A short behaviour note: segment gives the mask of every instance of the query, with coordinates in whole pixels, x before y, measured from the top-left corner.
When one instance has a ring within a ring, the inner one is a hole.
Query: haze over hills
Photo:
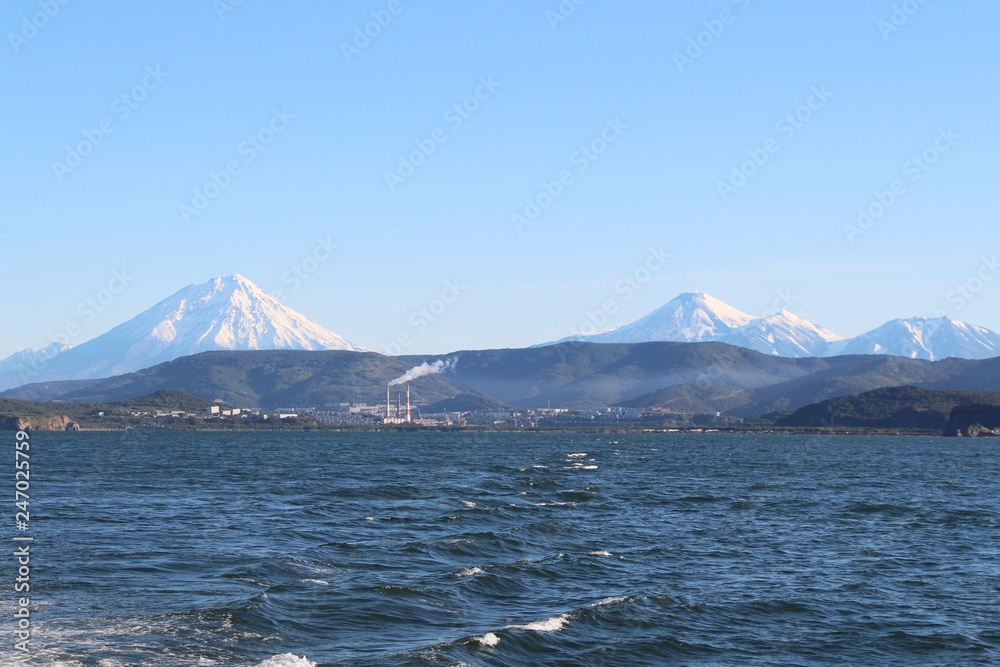
[[[707,294],[695,292],[681,294],[648,315],[628,325],[570,336],[554,343],[581,341],[597,343],[680,342],[720,341],[772,355],[796,358],[832,356],[842,354],[886,354],[933,361],[950,357],[973,359],[986,359],[1000,355],[1000,335],[988,329],[944,317],[897,319],[852,339],[846,339],[817,324],[786,311],[771,315],[755,318]]]
[[[284,305],[246,278],[237,274],[186,287],[142,313],[104,334],[73,348],[46,349],[47,353],[28,351],[19,352],[0,363],[0,389],[52,379],[65,380],[93,379],[132,372],[181,357],[211,350],[365,350]]]
[[[387,384],[404,376],[427,359],[411,357],[391,357],[372,352],[360,353],[342,350],[321,351],[262,350],[258,351],[213,351],[183,357],[132,373],[104,379],[30,384],[3,392],[3,398],[38,401],[110,402],[134,398],[166,389],[179,390],[194,396],[218,400],[237,407],[264,407],[323,406],[329,403],[352,402],[384,402]],[[488,398],[483,394],[439,372],[428,372],[417,379],[420,399],[433,402],[461,394]]]
[[[941,389],[1000,391],[1000,358],[981,361],[950,359],[934,362],[885,355],[795,359],[768,355],[721,343],[663,343],[603,344],[574,343],[526,349],[464,351],[440,356],[389,357],[378,353],[281,351],[209,352],[182,358],[134,373],[101,380],[41,383],[3,392],[3,397],[30,400],[105,402],[134,398],[165,389],[179,390],[206,400],[219,399],[238,407],[322,406],[331,402],[383,402],[387,384],[420,367],[436,370],[413,380],[411,386],[416,401],[437,403],[449,409],[450,399],[471,400],[528,408],[560,407],[583,408],[598,406],[659,407],[681,413],[725,413],[739,418],[795,408],[831,398],[888,386],[919,385]]]

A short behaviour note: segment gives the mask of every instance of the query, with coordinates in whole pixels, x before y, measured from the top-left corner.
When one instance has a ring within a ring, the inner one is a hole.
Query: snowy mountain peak
[[[679,295],[648,315],[630,324],[607,330],[569,337],[556,342],[581,341],[600,343],[634,343],[659,341],[690,342],[718,341],[772,355],[789,357],[830,356],[842,354],[885,354],[932,360],[952,357],[983,359],[1000,355],[1000,333],[945,317],[932,318],[920,317],[893,320],[876,329],[851,339],[845,339],[821,326],[785,310],[756,319],[703,292],[687,292]]]
[[[723,342],[778,356],[794,357],[817,356],[824,355],[830,343],[842,340],[842,337],[816,324],[787,311],[783,310],[776,314],[756,319],[717,339]]]
[[[235,274],[186,287],[142,313],[102,335],[56,356],[28,380],[34,382],[52,379],[91,379],[135,371],[184,356],[212,350],[364,350],[286,306],[245,277]],[[13,386],[24,383],[1,377],[0,385]]]
[[[689,292],[680,294],[655,312],[672,312],[695,318],[705,315],[717,327],[722,326],[730,328],[734,328],[744,325],[754,318],[750,315],[738,310],[711,295],[701,292]]]
[[[679,295],[648,315],[628,325],[580,333],[553,342],[582,341],[601,343],[634,343],[658,341],[689,342],[715,340],[719,336],[747,323],[754,318],[703,292],[687,292]]]
[[[836,352],[847,354],[888,354],[913,358],[932,360],[954,357],[974,359],[984,359],[1000,355],[1000,335],[988,329],[945,317],[913,317],[892,320],[877,328],[850,340]]]
[[[71,348],[70,346],[60,341],[56,341],[39,349],[29,348],[15,353],[9,357],[0,361],[0,365],[5,365],[11,362],[15,362],[32,359],[37,357],[52,358],[65,351]]]
[[[843,340],[843,337],[830,331],[819,325],[786,310],[782,310],[777,313],[754,321],[757,322],[768,323],[775,326],[795,327],[809,330],[817,332],[823,339],[829,342]]]
[[[329,349],[362,351],[362,349],[284,305],[247,278],[237,274],[227,277],[219,277],[202,284],[187,287],[106,335],[137,337],[151,339],[166,347],[159,355],[170,349],[171,358],[211,350],[247,350],[270,349],[320,350]]]
[[[15,353],[0,361],[0,386],[13,386],[28,381],[37,373],[39,368],[43,368],[53,359],[71,347],[63,342],[54,342],[39,349],[29,348]]]
[[[608,332],[592,336],[587,339],[596,342],[623,343],[659,341],[696,342],[716,339],[720,336],[751,321],[752,317],[707,294],[700,292],[682,293],[648,315],[633,323]]]

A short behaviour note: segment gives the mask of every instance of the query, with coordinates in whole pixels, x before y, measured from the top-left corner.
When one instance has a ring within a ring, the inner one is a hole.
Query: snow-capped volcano
[[[150,351],[159,356],[165,355],[174,358],[208,350],[326,350],[330,349],[361,351],[362,349],[284,305],[245,277],[238,274],[224,278],[217,278],[203,284],[189,286],[105,335],[120,338],[145,338],[151,342]]]
[[[624,326],[567,337],[555,342],[582,341],[597,343],[636,343],[661,341],[684,342],[718,341],[772,355],[790,357],[831,356],[845,354],[885,354],[932,360],[953,357],[982,359],[1000,356],[1000,335],[987,329],[944,317],[898,319],[852,339],[845,339],[817,324],[786,311],[756,319],[705,293],[686,293],[678,296],[647,316]]]
[[[694,292],[679,295],[648,315],[630,324],[621,327],[572,338],[602,343],[632,343],[656,341],[695,342],[716,340],[721,336],[753,320],[752,316],[742,312],[705,293]]]
[[[616,342],[635,342],[639,339],[694,341],[714,340],[725,333],[751,322],[752,317],[705,293],[696,292],[681,294],[660,308],[630,325],[621,328],[609,334],[609,337],[620,337]]]
[[[873,330],[837,345],[831,346],[830,354],[885,354],[932,360],[954,357],[973,359],[983,359],[1000,356],[1000,335],[988,329],[945,317],[932,318],[915,317],[893,320]]]
[[[824,356],[831,344],[844,338],[814,323],[797,316],[787,311],[782,311],[777,314],[756,319],[718,338],[722,342],[777,356],[794,357]]]
[[[768,317],[755,318],[708,294],[693,292],[679,295],[648,315],[630,324],[612,329],[569,337],[558,342],[574,340],[598,343],[633,343],[663,341],[678,342],[695,342],[720,341],[774,355],[799,357],[819,355],[830,341],[838,341],[840,337],[817,325],[785,311]]]
[[[91,379],[131,372],[184,356],[212,350],[364,350],[286,306],[241,275],[213,279],[203,284],[189,286],[101,336],[62,352],[15,384],[56,379]]]
[[[37,369],[45,367],[50,361],[71,347],[61,342],[55,342],[38,350],[30,348],[17,352],[0,361],[0,389],[17,386],[31,380],[36,374]]]

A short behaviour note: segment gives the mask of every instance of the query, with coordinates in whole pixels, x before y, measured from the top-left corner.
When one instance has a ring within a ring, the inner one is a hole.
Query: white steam
[[[454,368],[458,360],[457,357],[447,360],[438,360],[430,364],[425,362],[418,366],[412,368],[403,375],[391,381],[388,386],[393,386],[409,382],[417,378],[429,375],[443,373]]]

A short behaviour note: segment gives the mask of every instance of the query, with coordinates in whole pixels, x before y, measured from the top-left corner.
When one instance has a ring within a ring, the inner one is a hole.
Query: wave
[[[276,655],[258,664],[256,667],[317,667],[317,663],[310,660],[304,656],[299,657],[291,653]]]
[[[989,549],[1000,518],[995,484],[1000,457],[976,444],[890,441],[803,450],[797,441],[733,436],[674,448],[657,436],[628,435],[619,453],[605,436],[539,435],[483,437],[472,449],[463,434],[294,435],[317,446],[286,448],[278,437],[262,438],[250,461],[241,456],[204,456],[193,472],[199,480],[177,501],[176,465],[206,449],[243,452],[239,435],[202,434],[177,451],[175,434],[152,435],[129,471],[127,495],[92,494],[87,504],[78,502],[77,440],[53,441],[50,532],[62,536],[47,553],[45,599],[31,615],[40,642],[32,664],[66,667],[306,667],[336,665],[359,667],[527,667],[536,665],[791,664],[935,664],[941,667],[995,665],[1000,643]],[[295,480],[287,498],[273,506],[271,486],[244,483]],[[16,663],[10,643],[0,647],[0,666]],[[122,499],[135,500],[136,521],[130,519]],[[13,615],[15,606],[3,599],[0,614]],[[190,514],[181,525],[165,519]]]
[[[480,637],[477,637],[474,639],[484,646],[492,647],[498,645],[500,641],[499,637],[494,633],[492,632],[488,632]]]
[[[570,620],[570,616],[567,612],[550,618],[521,625],[509,625],[506,629],[517,630],[525,630],[539,632],[556,632],[562,629]]]
[[[628,601],[630,598],[627,596],[619,596],[617,597],[610,597],[600,601],[592,604],[591,607],[596,607],[613,605],[622,603]]]

